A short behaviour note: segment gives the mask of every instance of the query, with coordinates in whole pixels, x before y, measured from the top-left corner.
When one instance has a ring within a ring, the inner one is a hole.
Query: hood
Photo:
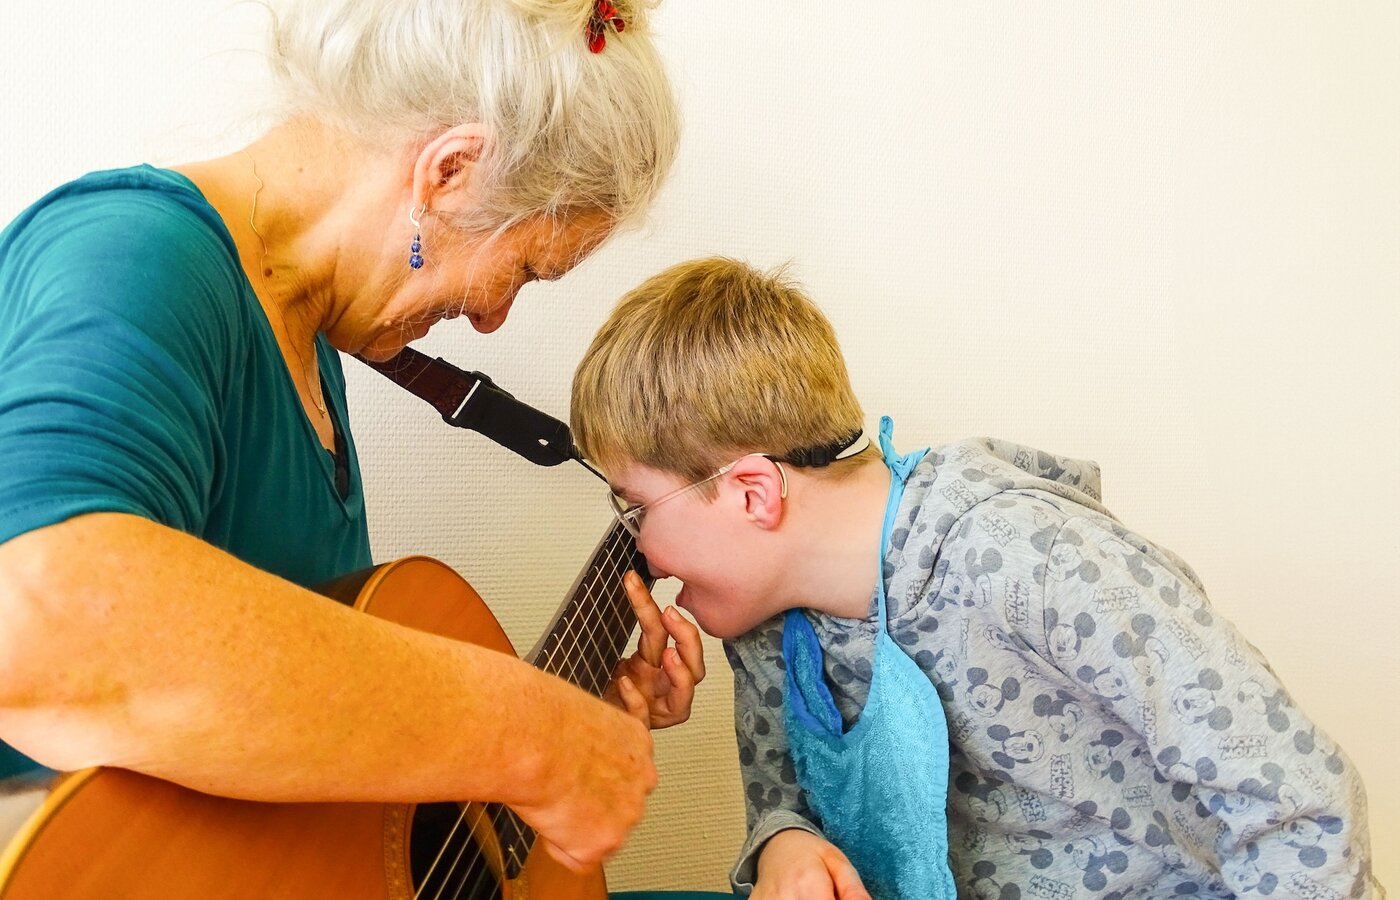
[[[981,527],[994,539],[985,553],[994,553],[1000,528],[1013,537],[1016,526],[997,512],[995,501],[975,523],[965,513],[1005,492],[1036,491],[1044,501],[1072,513],[1071,506],[1112,516],[1102,503],[1100,469],[1094,462],[1057,455],[996,438],[978,437],[931,449],[909,476],[891,536],[883,570],[892,620],[909,611],[927,593],[931,582],[947,569],[937,564],[944,539],[956,528]],[[1058,524],[1046,521],[1046,546],[1058,530]]]

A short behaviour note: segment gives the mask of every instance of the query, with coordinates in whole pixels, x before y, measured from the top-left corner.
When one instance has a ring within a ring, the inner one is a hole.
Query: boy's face
[[[706,633],[725,639],[738,637],[785,608],[769,581],[775,577],[771,566],[763,564],[774,533],[750,515],[755,504],[763,502],[765,493],[777,490],[776,474],[770,479],[763,470],[777,468],[771,461],[756,456],[710,482],[716,495],[711,499],[703,489],[688,490],[648,509],[641,523],[638,547],[646,557],[651,572],[659,578],[674,577],[684,582],[675,603],[689,613]],[[615,492],[630,506],[648,503],[690,483],[675,475],[632,462],[612,469],[609,480]]]

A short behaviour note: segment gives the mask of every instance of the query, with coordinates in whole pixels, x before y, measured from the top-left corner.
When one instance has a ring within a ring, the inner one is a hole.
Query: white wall
[[[1400,777],[1392,755],[1400,744],[1395,643],[1400,627],[1400,19],[1395,3],[1264,2],[1143,4],[903,2],[868,8],[794,1],[734,5],[669,0],[657,19],[684,98],[687,134],[678,168],[648,232],[616,240],[561,283],[528,287],[503,333],[483,338],[462,325],[441,327],[424,348],[490,374],[525,400],[564,416],[570,370],[614,297],[660,267],[697,254],[728,253],[765,265],[789,259],[836,323],[869,415],[893,414],[903,446],[989,433],[1100,461],[1109,505],[1127,523],[1181,553],[1199,569],[1217,606],[1265,651],[1299,702],[1348,749],[1369,785],[1379,876],[1400,886]],[[0,219],[7,219],[46,188],[86,169],[214,155],[253,133],[260,99],[256,10],[211,0],[107,3],[0,4]],[[480,587],[522,650],[531,644],[608,519],[595,483],[580,471],[534,470],[473,435],[447,431],[430,411],[351,366],[353,402],[367,476],[377,558],[424,551],[449,561]],[[664,779],[636,841],[610,868],[614,887],[719,886],[742,829],[723,657],[714,645],[695,723],[657,736]]]

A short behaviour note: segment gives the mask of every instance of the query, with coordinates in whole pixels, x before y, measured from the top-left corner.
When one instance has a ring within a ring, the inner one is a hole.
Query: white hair
[[[533,215],[558,215],[577,210],[599,211],[619,222],[633,218],[650,204],[673,160],[679,138],[679,118],[673,93],[644,15],[652,0],[612,0],[626,24],[623,33],[606,26],[606,46],[598,53],[590,52],[585,32],[598,0],[271,0],[275,13],[271,59],[293,113],[312,114],[373,142],[416,141],[463,123],[482,123],[490,134],[478,163],[484,195],[481,210],[461,227],[502,229]]]

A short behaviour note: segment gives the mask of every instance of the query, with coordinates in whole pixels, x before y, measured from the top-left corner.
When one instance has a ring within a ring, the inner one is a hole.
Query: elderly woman
[[[441,320],[463,316],[481,333],[498,329],[527,282],[559,278],[651,202],[676,152],[678,113],[641,9],[618,0],[307,0],[278,11],[271,47],[288,106],[280,125],[235,154],[163,170],[146,166],[89,174],[42,197],[0,235],[0,729],[12,772],[37,762],[58,770],[117,765],[212,793],[254,800],[429,801],[488,798],[507,802],[572,865],[595,863],[617,849],[638,820],[654,781],[647,707],[686,710],[701,669],[695,632],[670,624],[683,655],[664,654],[673,696],[659,697],[622,684],[623,711],[511,658],[351,612],[306,588],[370,563],[363,499],[337,351],[386,360]]]

